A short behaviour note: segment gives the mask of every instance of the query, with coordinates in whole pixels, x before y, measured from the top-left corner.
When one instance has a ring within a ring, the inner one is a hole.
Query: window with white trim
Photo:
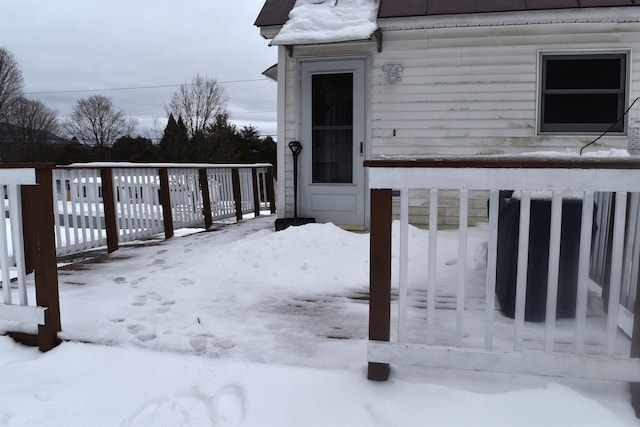
[[[540,132],[566,133],[591,133],[609,131],[613,133],[625,133],[625,120],[623,116],[626,101],[627,61],[627,53],[618,53],[602,54],[542,54],[541,60],[540,116],[539,125]]]

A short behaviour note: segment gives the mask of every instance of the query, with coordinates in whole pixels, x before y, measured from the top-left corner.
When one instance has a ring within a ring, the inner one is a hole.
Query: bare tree
[[[9,127],[11,136],[14,142],[18,144],[22,147],[22,160],[27,161],[36,161],[35,147],[40,144],[44,144],[58,132],[59,128],[56,111],[48,107],[40,101],[33,100],[29,100],[23,97],[18,97],[9,101],[6,106],[5,119]]]
[[[167,108],[167,113],[171,114],[175,117],[182,118],[187,128],[190,137],[192,138],[199,134],[203,134],[207,127],[215,123],[217,115],[226,115],[226,108],[227,98],[224,89],[215,79],[204,76],[196,75],[190,83],[182,84],[179,88],[172,96],[169,104]]]
[[[2,118],[6,104],[11,99],[21,95],[23,90],[23,78],[22,73],[16,60],[13,55],[9,51],[2,47],[0,47],[0,119]]]
[[[118,138],[130,135],[134,130],[137,124],[135,119],[127,118],[123,111],[115,109],[110,98],[102,95],[93,95],[86,99],[80,99],[74,107],[69,118],[63,121],[63,126],[70,135],[76,138],[83,143],[94,146],[99,149],[103,149],[112,145]]]

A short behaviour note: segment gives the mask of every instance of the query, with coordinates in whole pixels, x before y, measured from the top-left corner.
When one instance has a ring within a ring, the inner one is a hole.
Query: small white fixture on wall
[[[402,74],[403,68],[402,64],[386,64],[382,67],[382,71],[386,73],[386,81],[398,81],[402,79]]]
[[[640,155],[640,120],[637,120],[629,125],[628,134],[628,150],[629,154],[634,155]]]

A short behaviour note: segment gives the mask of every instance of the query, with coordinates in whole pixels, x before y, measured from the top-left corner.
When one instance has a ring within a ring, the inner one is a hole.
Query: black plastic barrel
[[[551,211],[551,199],[532,199],[531,204],[527,282],[525,312],[525,321],[545,321],[547,290]],[[520,199],[501,197],[499,207],[496,292],[503,314],[514,319],[515,311],[517,267],[520,211]],[[580,234],[582,210],[582,199],[564,199],[562,210],[558,292],[556,318],[570,318],[575,316]]]

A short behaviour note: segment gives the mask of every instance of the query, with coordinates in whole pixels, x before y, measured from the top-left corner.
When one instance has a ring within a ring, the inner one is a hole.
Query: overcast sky
[[[276,134],[276,84],[260,74],[278,61],[276,47],[270,47],[253,24],[263,4],[261,0],[0,0],[0,45],[14,54],[23,73],[26,97],[42,101],[58,112],[60,118],[67,116],[77,100],[99,93],[111,97],[116,108],[139,120],[138,132],[144,136],[155,136],[156,131],[162,132],[166,123],[166,106],[177,85],[188,82],[198,73],[218,80],[225,87],[232,122],[239,126],[254,124],[263,136]],[[120,89],[171,85],[175,86],[143,89]]]

